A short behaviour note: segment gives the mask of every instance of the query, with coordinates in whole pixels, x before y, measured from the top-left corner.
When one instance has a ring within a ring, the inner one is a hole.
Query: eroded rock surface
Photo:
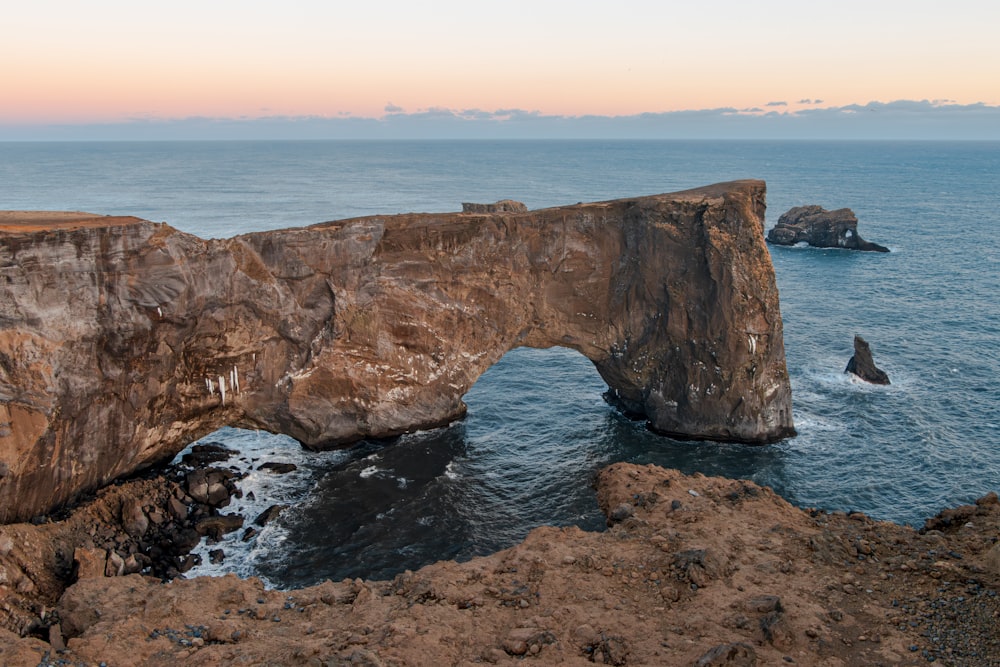
[[[24,520],[125,474],[171,458],[189,442],[228,424],[290,434],[308,447],[319,448],[446,424],[464,414],[463,396],[482,373],[515,346],[569,346],[592,360],[619,405],[648,419],[653,430],[682,437],[764,443],[794,434],[777,289],[762,233],[766,188],[761,181],[738,181],[679,193],[529,211],[375,216],[209,241],[139,218],[67,213],[0,212],[0,521]]]
[[[462,563],[442,562],[401,574],[391,581],[347,580],[287,591],[267,590],[259,579],[242,580],[233,575],[164,582],[137,574],[82,578],[56,598],[23,595],[25,614],[35,613],[34,636],[21,638],[0,628],[0,664],[147,665],[430,665],[756,665],[849,666],[938,664],[971,667],[995,666],[1000,644],[995,618],[1000,614],[1000,559],[996,539],[1000,502],[994,493],[931,519],[921,531],[852,514],[800,510],[753,482],[683,474],[651,466],[616,464],[601,471],[596,481],[598,502],[606,514],[627,503],[633,511],[604,532],[541,526],[512,548]],[[67,531],[54,524],[0,526],[0,542],[8,533],[51,554],[56,534],[68,541]],[[0,586],[0,610],[11,598],[11,587]],[[42,581],[34,572],[21,578]],[[15,557],[28,551],[16,546]]]
[[[861,239],[857,231],[858,219],[851,209],[846,208],[829,211],[817,205],[794,207],[781,215],[776,225],[768,232],[767,241],[779,245],[792,245],[803,243],[817,247],[843,248],[866,251],[889,252],[887,247]]]

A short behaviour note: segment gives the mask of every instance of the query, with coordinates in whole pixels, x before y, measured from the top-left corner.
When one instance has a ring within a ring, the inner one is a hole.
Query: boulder
[[[875,365],[869,345],[861,336],[855,334],[854,343],[854,354],[848,362],[845,373],[853,374],[865,381],[873,384],[890,385],[890,380],[887,374]]]
[[[502,213],[506,212],[521,213],[529,211],[525,204],[511,199],[504,199],[491,204],[462,203],[462,213]]]
[[[767,241],[774,244],[788,246],[803,243],[816,247],[842,248],[866,251],[889,252],[887,247],[863,240],[857,232],[858,219],[851,209],[845,208],[829,211],[817,205],[793,207],[781,216],[776,225],[767,233]]]

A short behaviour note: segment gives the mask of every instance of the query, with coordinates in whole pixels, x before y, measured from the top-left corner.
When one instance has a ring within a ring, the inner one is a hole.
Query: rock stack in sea
[[[853,374],[863,380],[872,384],[887,385],[891,383],[887,374],[875,365],[869,344],[860,335],[855,335],[854,342],[854,354],[848,362],[845,373]]]
[[[816,247],[842,248],[866,251],[889,252],[887,247],[861,239],[857,231],[858,219],[852,210],[848,208],[829,211],[817,205],[794,207],[779,217],[778,224],[767,233],[767,241],[773,244],[789,246],[804,243]]]

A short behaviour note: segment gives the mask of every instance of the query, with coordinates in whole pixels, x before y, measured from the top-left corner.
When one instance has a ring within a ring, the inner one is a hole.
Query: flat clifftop
[[[129,216],[110,216],[81,212],[53,211],[8,211],[0,210],[0,233],[24,233],[43,232],[49,230],[63,230],[83,228],[92,228],[113,227],[147,222],[140,218]]]
[[[683,438],[765,444],[794,434],[778,294],[763,232],[766,187],[762,181],[740,181],[680,192],[537,210],[376,216],[214,240],[203,240],[160,223],[79,213],[8,213],[0,240],[0,523],[27,519],[130,473],[170,459],[188,443],[227,424],[284,433],[317,450],[439,426],[464,415],[463,397],[480,375],[513,347],[570,347],[592,360],[620,408],[646,419],[654,431]]]
[[[440,562],[386,581],[344,580],[297,590],[266,590],[258,579],[200,578],[163,583],[142,575],[84,577],[66,589],[46,588],[45,563],[55,552],[90,546],[104,531],[99,516],[115,521],[119,507],[144,506],[151,516],[164,511],[152,498],[163,486],[145,481],[129,482],[58,524],[0,526],[0,546],[13,545],[0,555],[9,583],[0,586],[0,617],[12,628],[13,612],[22,613],[22,629],[34,613],[35,631],[53,643],[0,630],[0,663],[14,665],[40,665],[46,653],[69,664],[150,665],[287,664],[443,665],[489,664],[650,665],[759,665],[848,666],[938,664],[972,667],[995,665],[1000,646],[995,620],[1000,613],[1000,551],[994,530],[1000,520],[1000,503],[993,493],[973,504],[942,512],[919,531],[860,515],[796,509],[769,490],[747,481],[691,475],[652,466],[614,464],[597,477],[597,499],[610,524],[606,532],[592,533],[573,528],[540,527],[513,548],[463,563]],[[69,652],[54,653],[64,643]]]

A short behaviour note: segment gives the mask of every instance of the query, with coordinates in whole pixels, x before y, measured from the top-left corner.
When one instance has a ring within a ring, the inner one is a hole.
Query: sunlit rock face
[[[685,438],[765,443],[794,434],[777,290],[763,235],[765,187],[761,181],[738,181],[678,193],[529,211],[508,207],[480,212],[376,216],[208,241],[144,219],[72,213],[0,212],[0,521],[19,520],[44,512],[112,479],[170,458],[189,442],[227,424],[289,434],[314,449],[445,424],[464,415],[463,396],[481,374],[513,347],[566,346],[592,359],[618,405],[647,419],[653,430]]]

